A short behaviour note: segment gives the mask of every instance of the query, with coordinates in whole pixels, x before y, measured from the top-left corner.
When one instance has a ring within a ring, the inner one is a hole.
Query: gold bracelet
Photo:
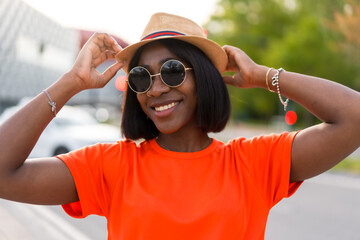
[[[269,68],[266,74],[265,81],[266,79],[266,85],[268,89],[270,92],[274,92],[274,91],[270,89],[268,81],[268,76],[271,70],[275,68],[270,67],[272,68]]]

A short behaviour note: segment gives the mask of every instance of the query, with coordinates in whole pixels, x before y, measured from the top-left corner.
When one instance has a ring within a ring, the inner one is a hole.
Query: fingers
[[[85,48],[89,49],[91,51],[92,59],[92,65],[96,67],[98,66],[105,61],[111,59],[115,59],[116,54],[123,50],[122,49],[115,39],[108,34],[102,33],[95,33],[88,41],[84,47]]]
[[[104,33],[94,33],[92,37],[87,41],[89,42],[93,42],[99,49],[101,51],[109,50],[114,52],[117,53],[121,51],[122,51],[122,49],[121,47],[113,37],[108,34]]]
[[[224,46],[223,48],[228,56],[228,64],[226,70],[229,71],[236,72],[235,76],[236,84],[234,85],[244,88],[254,87],[259,85],[258,80],[254,81],[255,74],[262,70],[261,66],[255,63],[245,52],[238,48],[231,46]]]
[[[93,64],[96,68],[97,67],[104,62],[108,60],[115,59],[115,57],[117,53],[112,51],[106,50],[105,51],[97,53],[96,55],[93,55]]]
[[[108,68],[102,73],[104,84],[105,85],[109,82],[122,67],[124,67],[125,63],[126,62],[116,62]]]
[[[228,56],[229,61],[228,64],[229,71],[237,71],[240,69],[246,70],[247,69],[251,67],[256,64],[252,61],[252,60],[245,52],[238,48],[231,46],[225,45],[223,48],[226,53]]]
[[[98,66],[107,60],[111,59],[115,59],[115,55],[122,50],[120,46],[117,43],[110,35],[101,33],[95,33],[87,42],[83,47],[80,52],[75,62],[71,71],[74,73],[82,89],[86,89],[97,88],[105,86],[110,79],[115,75],[118,70],[124,66],[124,63],[117,62],[111,66],[105,71],[103,73],[99,73],[97,69]]]
[[[239,71],[239,66],[236,60],[236,54],[238,49],[234,47],[225,45],[223,48],[226,53],[228,57],[228,65],[227,63],[226,71],[232,71],[234,72]]]

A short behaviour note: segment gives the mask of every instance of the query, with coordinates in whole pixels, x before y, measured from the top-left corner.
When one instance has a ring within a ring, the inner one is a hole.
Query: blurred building
[[[20,0],[0,0],[0,114],[4,108],[16,104],[22,97],[32,97],[38,94],[58,79],[63,74],[69,70],[74,62],[80,48],[92,34],[92,32],[66,28],[53,21],[28,5]],[[119,106],[121,101],[121,93],[115,87],[114,83],[117,76],[124,73],[120,72],[104,89],[98,90],[88,90],[83,92],[71,99],[70,104],[94,104],[99,103],[110,104]],[[99,71],[106,69],[111,63],[105,63],[99,67]],[[128,44],[117,37],[118,43],[124,47]]]

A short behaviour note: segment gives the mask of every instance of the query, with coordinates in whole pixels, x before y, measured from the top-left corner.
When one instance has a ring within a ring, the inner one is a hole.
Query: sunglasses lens
[[[128,77],[128,83],[132,90],[139,93],[145,92],[150,86],[151,82],[150,80],[150,76],[148,72],[145,68],[141,67],[135,67],[129,72]]]
[[[183,64],[179,61],[175,60],[170,60],[166,62],[165,62],[161,70],[161,76],[164,82],[168,85],[172,87],[174,87],[178,86],[184,81],[185,77],[185,68]]]

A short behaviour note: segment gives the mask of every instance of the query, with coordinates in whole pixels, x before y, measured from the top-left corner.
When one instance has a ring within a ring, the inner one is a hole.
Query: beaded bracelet
[[[42,91],[47,95],[47,96],[49,100],[49,102],[48,102],[51,107],[51,111],[54,113],[54,117],[56,117],[57,112],[56,111],[56,102],[53,101],[49,93],[45,90]]]
[[[273,82],[272,80],[272,85],[275,86],[276,86],[277,91],[279,98],[280,101],[284,107],[284,111],[286,111],[286,108],[288,104],[289,100],[288,98],[284,101],[281,96],[280,89],[279,76],[280,72],[285,71],[283,68],[279,68],[272,78]]]

